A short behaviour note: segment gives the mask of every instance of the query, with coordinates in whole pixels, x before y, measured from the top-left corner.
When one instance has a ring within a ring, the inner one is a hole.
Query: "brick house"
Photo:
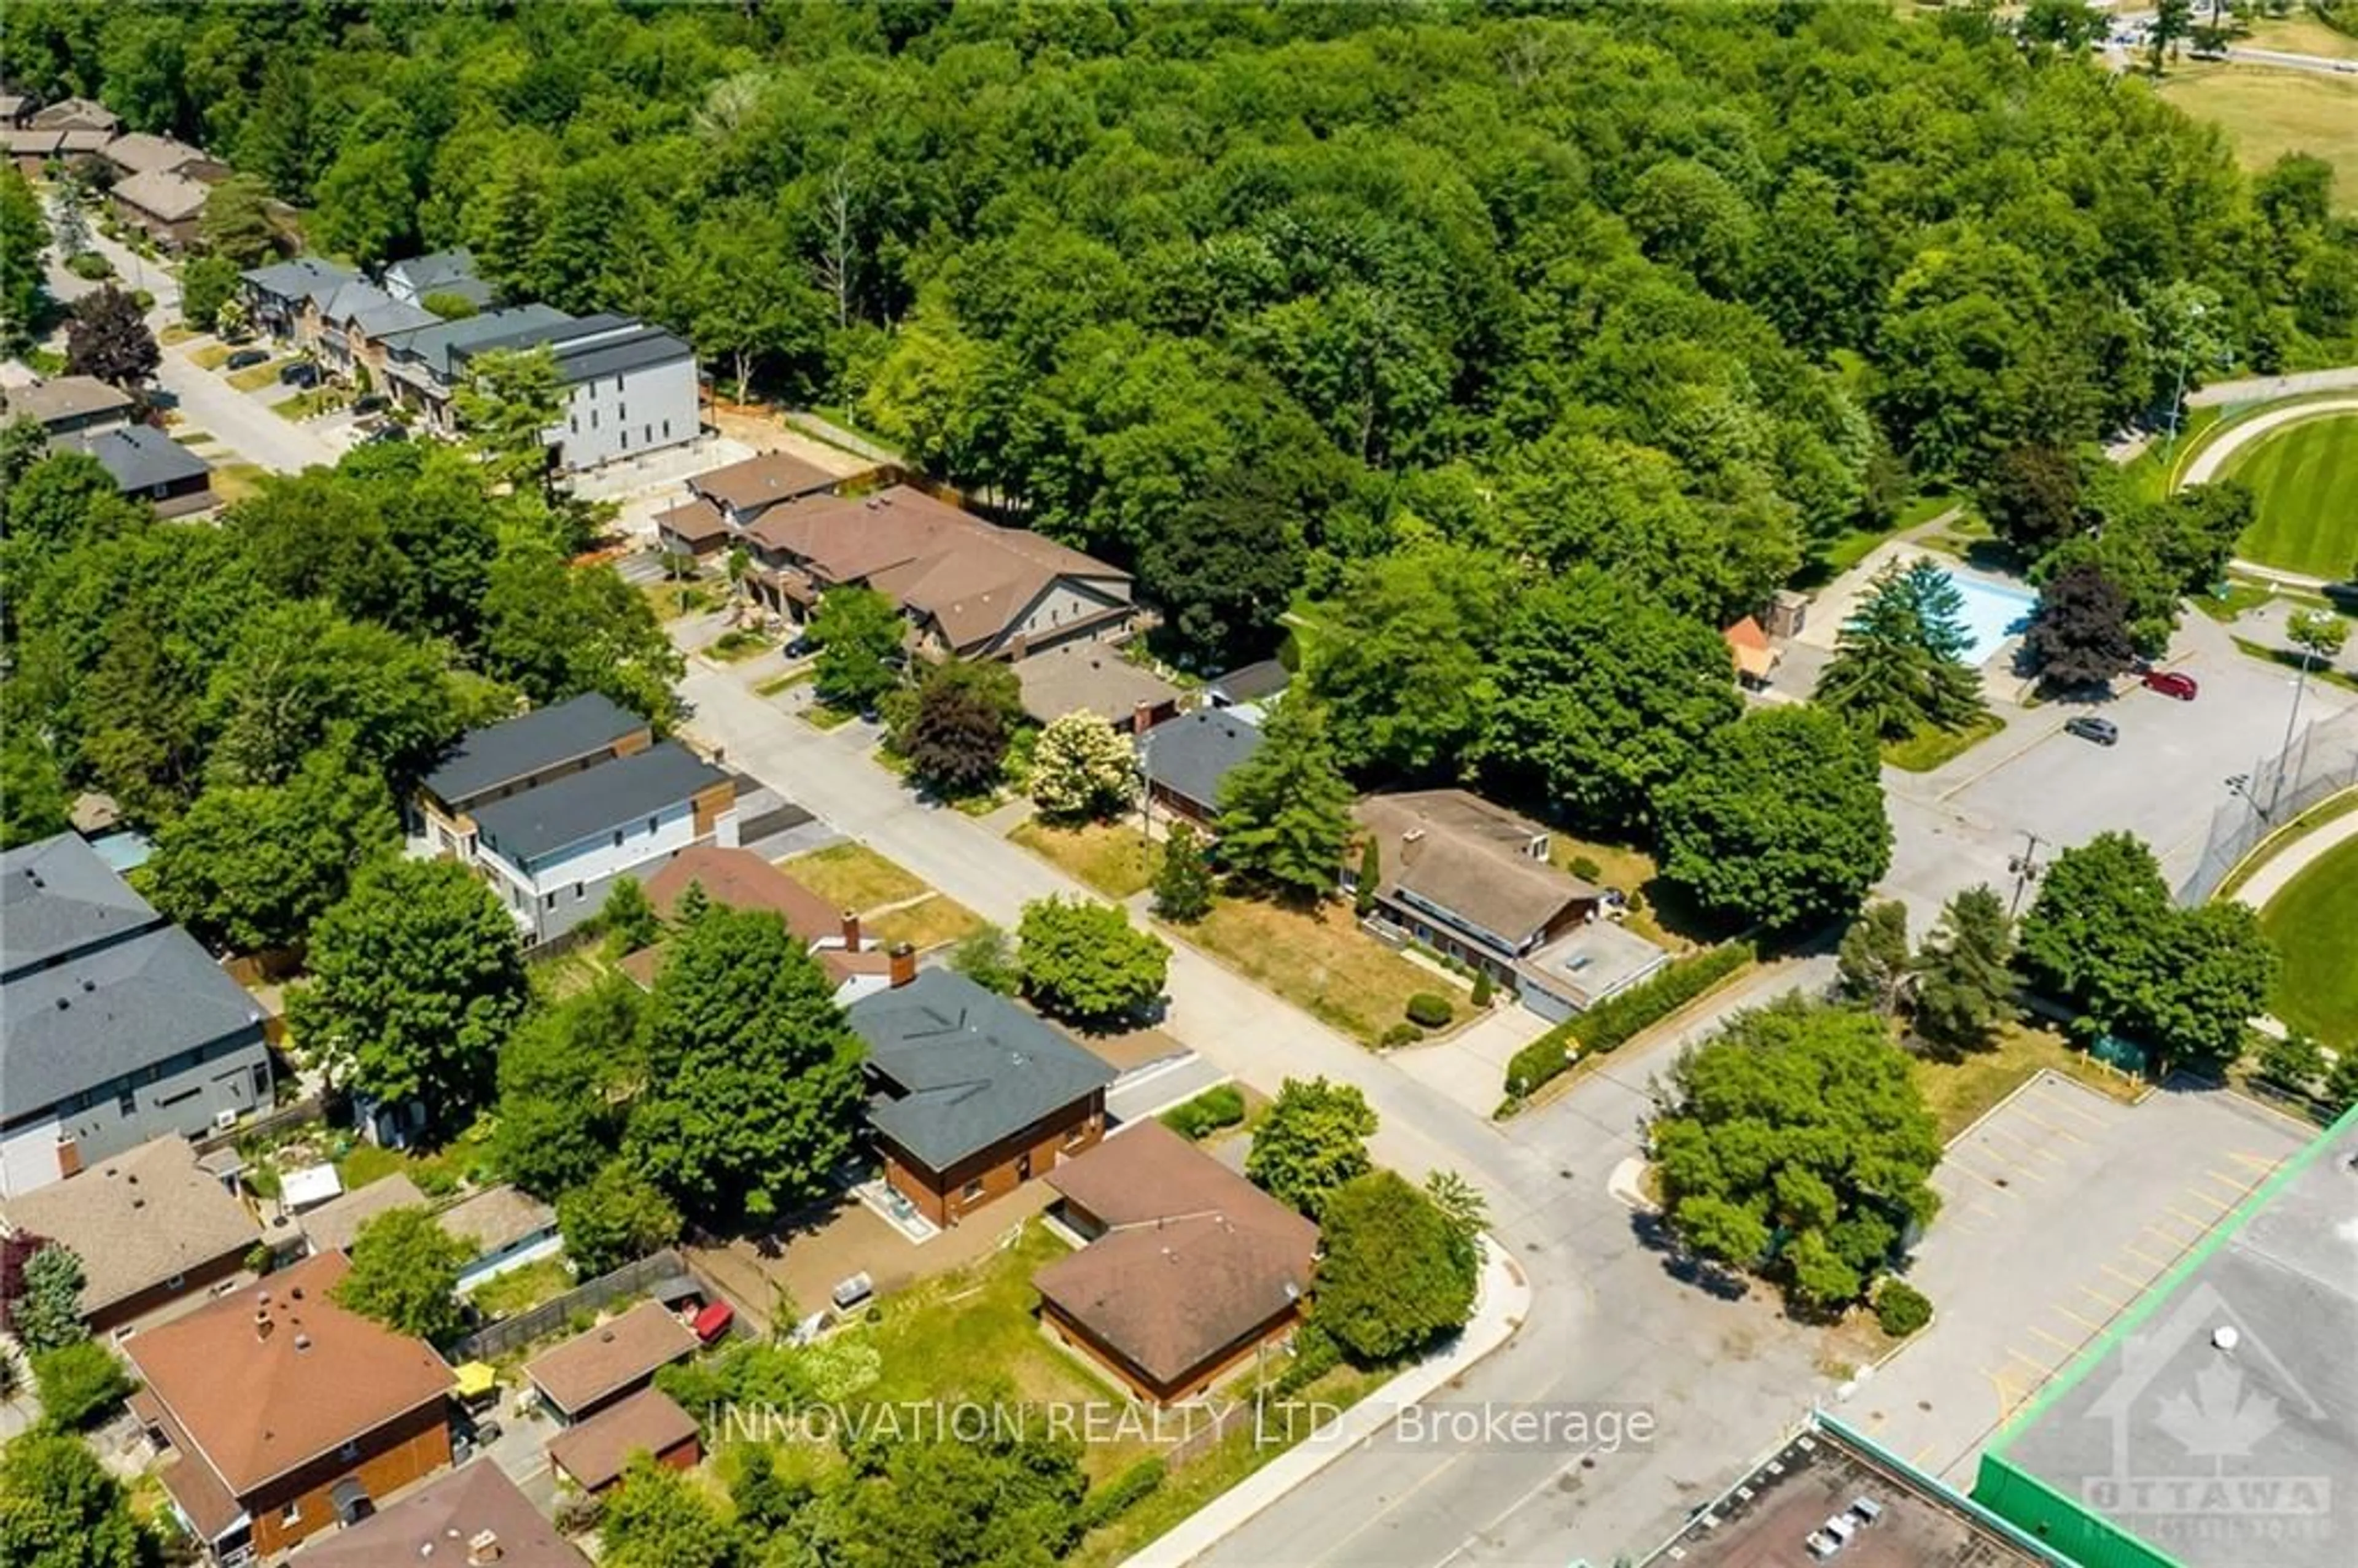
[[[426,1342],[393,1332],[335,1303],[330,1293],[351,1269],[342,1253],[310,1258],[124,1344],[124,1351],[145,1386],[131,1401],[152,1444],[168,1456],[157,1473],[172,1507],[215,1563],[226,1564],[276,1555],[324,1530],[367,1517],[376,1501],[450,1465],[450,1368]]]
[[[662,1391],[648,1387],[628,1396],[550,1439],[546,1451],[552,1467],[591,1496],[605,1492],[619,1483],[633,1455],[647,1452],[659,1465],[680,1470],[692,1469],[702,1457],[697,1421]]]
[[[936,1226],[956,1225],[966,1215],[1096,1146],[1105,1131],[1105,1087],[1117,1076],[1114,1068],[1017,1004],[950,970],[928,970],[907,984],[861,999],[848,1010],[849,1021],[869,1047],[870,1122],[891,1185]]]
[[[672,554],[703,556],[726,546],[777,505],[835,492],[841,481],[838,477],[784,452],[768,452],[692,477],[687,482],[690,500],[656,516],[662,546]]]
[[[1043,1320],[1060,1340],[1094,1360],[1139,1399],[1160,1405],[1195,1397],[1284,1340],[1298,1324],[1320,1240],[1316,1226],[1155,1120],[1132,1125],[1044,1178],[1060,1196],[1052,1213],[1087,1244],[1034,1274]]]
[[[304,1568],[380,1568],[392,1563],[432,1564],[444,1568],[586,1568],[590,1560],[566,1540],[487,1454],[438,1477],[362,1521],[308,1542],[299,1560]]]

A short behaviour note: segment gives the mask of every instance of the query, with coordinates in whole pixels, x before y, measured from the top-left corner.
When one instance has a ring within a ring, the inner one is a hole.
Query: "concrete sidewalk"
[[[2266,861],[2235,893],[2236,901],[2260,910],[2297,876],[2316,860],[2358,834],[2358,813],[2340,817],[2305,835]]]
[[[1523,1271],[1494,1238],[1482,1238],[1484,1266],[1473,1317],[1452,1346],[1411,1368],[1238,1483],[1127,1561],[1127,1568],[1177,1568],[1196,1559],[1280,1498],[1391,1426],[1401,1412],[1449,1387],[1473,1366],[1511,1339],[1528,1314],[1532,1291]]]

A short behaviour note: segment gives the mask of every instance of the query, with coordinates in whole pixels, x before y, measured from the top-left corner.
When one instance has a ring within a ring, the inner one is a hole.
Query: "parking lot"
[[[2110,828],[2131,831],[2153,847],[2173,888],[2196,867],[2215,810],[2231,798],[2227,777],[2247,772],[2282,744],[2293,694],[2293,673],[2236,652],[2224,629],[2190,611],[2168,665],[2198,679],[2199,698],[2184,703],[2136,687],[2103,704],[2051,703],[2029,709],[2007,709],[2008,729],[1931,773],[1910,774],[1887,769],[1885,778],[1898,842],[1887,886],[1927,921],[1948,896],[1977,883],[2010,886],[2009,858],[2023,849],[2026,831],[2040,836],[2044,859]],[[2351,705],[2348,693],[2312,679],[2302,702],[2302,722],[2320,720]],[[2065,721],[2083,712],[2100,714],[2118,726],[2117,744],[2102,746],[2062,731]]]
[[[1898,1454],[1954,1484],[1969,1486],[1981,1444],[2152,1282],[2169,1271],[2307,1140],[2301,1128],[2227,1093],[2164,1088],[2133,1108],[2071,1080],[2044,1074],[1954,1142],[1932,1179],[1944,1205],[1909,1276],[1935,1303],[1935,1324],[1857,1388],[1843,1415]]]

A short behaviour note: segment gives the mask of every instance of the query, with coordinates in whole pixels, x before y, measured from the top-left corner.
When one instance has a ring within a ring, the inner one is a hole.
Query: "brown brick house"
[[[1094,1147],[1104,1133],[1106,1087],[1117,1076],[1113,1068],[1030,1012],[953,970],[927,970],[907,983],[864,998],[847,1010],[849,1021],[869,1047],[870,1121],[890,1185],[937,1226],[957,1225],[965,1215]]]
[[[449,1465],[451,1369],[430,1346],[345,1310],[330,1298],[351,1266],[342,1253],[315,1256],[124,1344],[125,1353],[145,1387],[131,1401],[156,1446],[170,1454],[158,1474],[174,1508],[217,1563],[276,1554],[322,1530],[368,1516],[376,1501]]]
[[[625,1398],[549,1440],[547,1453],[552,1466],[589,1494],[602,1493],[619,1483],[632,1457],[644,1451],[659,1465],[680,1471],[693,1468],[702,1458],[697,1421],[662,1391],[648,1387]]]
[[[1288,1336],[1299,1320],[1319,1242],[1316,1226],[1158,1122],[1147,1119],[1129,1128],[1044,1178],[1059,1195],[1056,1216],[1089,1242],[1034,1274],[1044,1320],[1060,1339],[1095,1360],[1141,1400],[1162,1405],[1195,1397]]]
[[[704,472],[687,481],[690,500],[655,517],[663,548],[674,554],[706,555],[730,544],[776,505],[835,492],[842,480],[787,453],[773,451]]]
[[[72,1249],[83,1265],[82,1319],[93,1334],[103,1334],[236,1277],[262,1231],[244,1204],[216,1178],[199,1168],[191,1144],[175,1133],[93,1163],[70,1178],[0,1201],[0,1230],[38,1237]]]

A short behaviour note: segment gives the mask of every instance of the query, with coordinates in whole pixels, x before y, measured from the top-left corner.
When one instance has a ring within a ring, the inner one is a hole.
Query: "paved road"
[[[314,464],[333,464],[341,454],[314,428],[297,425],[272,412],[264,398],[238,392],[218,374],[197,367],[187,356],[188,345],[164,348],[156,381],[174,398],[178,411],[189,426],[211,433],[242,459],[274,471],[297,471]],[[148,288],[157,301],[146,319],[157,332],[178,320],[177,280],[167,271],[93,231],[93,247],[112,262],[124,288]],[[51,257],[48,261],[48,285],[53,296],[67,302],[101,287],[63,271]]]
[[[2358,390],[2358,366],[2344,366],[2275,376],[2249,378],[2212,384],[2188,394],[2185,401],[2191,406],[2264,402],[2314,393],[2348,389]]]
[[[1321,1074],[1358,1084],[1382,1118],[1378,1157],[1410,1172],[1452,1166],[1485,1188],[1496,1233],[1529,1272],[1536,1293],[1531,1316],[1515,1341],[1469,1372],[1454,1397],[1507,1407],[1636,1405],[1654,1411],[1661,1431],[1650,1447],[1584,1454],[1576,1447],[1509,1453],[1379,1441],[1340,1461],[1234,1534],[1206,1561],[1258,1564],[1563,1563],[1581,1555],[1601,1563],[1658,1542],[1828,1385],[1812,1368],[1814,1339],[1756,1299],[1724,1299],[1677,1279],[1634,1216],[1607,1194],[1608,1173],[1637,1148],[1649,1075],[1666,1066],[1682,1039],[1706,1032],[1724,1012],[1831,972],[1823,958],[1754,979],[1650,1053],[1624,1056],[1562,1100],[1501,1129],[1181,944],[1173,957],[1167,1032],[1222,1068],[1269,1093],[1286,1076]],[[757,775],[986,916],[1011,925],[1024,900],[1082,891],[1050,867],[956,811],[923,806],[869,762],[860,726],[820,733],[745,689],[732,674],[698,665],[681,687],[695,708],[689,732],[725,750],[728,764]]]

